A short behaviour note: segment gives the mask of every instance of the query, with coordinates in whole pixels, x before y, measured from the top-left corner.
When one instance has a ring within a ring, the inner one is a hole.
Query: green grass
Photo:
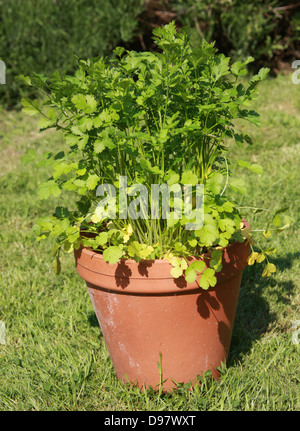
[[[300,410],[299,382],[299,346],[292,343],[292,323],[299,319],[300,250],[299,241],[300,202],[299,197],[300,167],[300,85],[293,85],[289,75],[267,80],[263,85],[256,106],[262,114],[263,128],[251,127],[254,145],[250,147],[232,147],[234,158],[247,160],[264,165],[264,172],[260,177],[242,170],[241,175],[248,184],[249,193],[241,198],[243,204],[271,208],[290,205],[289,213],[295,220],[294,226],[273,239],[272,244],[279,250],[273,259],[278,269],[273,278],[261,278],[262,266],[247,267],[244,273],[229,359],[219,381],[212,381],[205,375],[201,385],[193,390],[183,386],[173,393],[161,394],[148,390],[143,393],[133,386],[125,387],[117,380],[84,283],[76,273],[73,256],[64,257],[62,274],[58,277],[53,274],[50,258],[51,243],[36,241],[31,228],[36,217],[46,215],[54,202],[38,201],[36,194],[37,184],[47,176],[42,169],[22,165],[21,158],[30,147],[41,153],[60,146],[60,137],[53,132],[39,134],[36,121],[17,112],[0,112],[0,217],[1,221],[0,242],[0,320],[6,323],[6,345],[0,345],[0,410],[115,410],[167,411],[208,410]],[[254,217],[250,211],[244,213],[254,230],[262,227],[264,219]]]

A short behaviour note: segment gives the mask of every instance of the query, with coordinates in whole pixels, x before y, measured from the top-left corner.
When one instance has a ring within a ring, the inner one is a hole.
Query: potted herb
[[[263,276],[269,275],[277,269],[268,259],[271,249],[254,251],[251,228],[242,217],[238,204],[228,197],[228,189],[241,189],[240,179],[232,176],[228,153],[228,142],[251,143],[250,136],[236,130],[235,120],[242,119],[259,125],[259,114],[247,108],[256,94],[258,84],[268,75],[268,69],[262,69],[246,83],[240,80],[246,73],[246,66],[253,58],[230,65],[230,59],[216,52],[214,45],[203,41],[197,49],[191,48],[188,29],[177,32],[174,22],[153,31],[158,52],[136,52],[117,47],[111,59],[101,58],[78,62],[78,69],[73,76],[63,76],[58,72],[48,78],[39,74],[21,78],[31,85],[40,88],[45,96],[40,102],[22,98],[23,110],[30,115],[41,114],[40,129],[57,128],[64,140],[61,151],[57,154],[47,153],[41,163],[52,167],[52,176],[38,187],[39,198],[44,199],[72,194],[75,207],[58,206],[52,215],[38,219],[34,227],[39,239],[56,236],[53,253],[56,272],[60,272],[60,256],[63,251],[75,253],[77,271],[84,278],[118,377],[146,386],[159,384],[167,389],[179,382],[194,381],[199,373],[209,370],[217,377],[217,368],[226,358],[229,350],[242,273],[247,263],[264,262]],[[261,174],[261,167],[239,160],[239,165]],[[278,229],[284,209],[278,211],[272,219],[274,229]],[[25,158],[27,162],[35,157],[32,150]],[[269,227],[263,233],[268,237]]]

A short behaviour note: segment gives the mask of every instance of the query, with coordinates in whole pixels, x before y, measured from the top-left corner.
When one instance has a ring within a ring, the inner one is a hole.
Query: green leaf
[[[224,178],[222,174],[218,172],[211,174],[206,183],[206,187],[215,194],[220,194],[221,191],[223,186],[224,180]]]
[[[234,131],[233,135],[237,144],[240,145],[245,141],[250,145],[253,145],[253,143],[252,139],[248,134],[244,133],[235,133]]]
[[[56,207],[54,215],[55,215],[55,217],[62,219],[68,218],[70,216],[70,212],[69,211],[66,207],[59,206],[57,207]]]
[[[183,275],[183,271],[181,267],[177,266],[175,267],[173,267],[170,272],[171,272],[171,274],[174,278],[178,278]]]
[[[253,172],[257,174],[261,174],[263,173],[263,169],[260,165],[256,164],[252,164],[246,161],[240,160],[236,162],[239,166],[244,167]]]
[[[20,75],[16,77],[18,80],[24,83],[29,86],[32,86],[31,80],[29,76]]]
[[[218,242],[219,246],[224,248],[225,247],[229,244],[228,238],[225,236],[227,236],[226,233],[220,233],[220,237]]]
[[[97,154],[103,152],[106,148],[110,149],[114,149],[116,146],[112,139],[108,138],[103,138],[105,139],[96,139],[96,141],[94,143],[94,149],[96,153]]]
[[[227,232],[230,234],[232,234],[234,233],[236,229],[235,224],[235,220],[233,220],[229,218],[220,218],[218,221],[218,223],[219,227],[222,232],[226,231]]]
[[[125,50],[125,48],[123,47],[117,46],[113,51],[115,55],[121,58]]]
[[[223,254],[222,250],[216,249],[217,250],[213,250],[211,254],[210,265],[211,268],[218,272],[222,269],[222,258]]]
[[[79,130],[81,130],[83,132],[90,131],[93,127],[93,122],[92,118],[85,116],[83,117],[82,117],[78,123]]]
[[[85,183],[86,186],[88,190],[94,190],[98,184],[100,179],[97,174],[90,174],[88,177],[88,178]]]
[[[61,191],[57,183],[53,180],[47,180],[49,181],[43,183],[39,185],[38,190],[38,195],[40,199],[47,199],[49,198],[51,194],[55,197],[59,196],[61,192]]]
[[[193,238],[189,239],[188,238],[188,242],[191,247],[194,248],[196,247],[198,243],[197,239]]]
[[[32,101],[25,97],[22,97],[21,99],[21,103],[23,107],[23,109],[22,109],[25,114],[32,116],[36,115],[40,113],[38,102],[39,101],[35,100]]]
[[[62,189],[70,191],[73,191],[77,189],[76,183],[75,185],[73,182],[74,180],[71,179],[66,181],[62,184]]]
[[[75,94],[72,98],[71,100],[72,102],[78,110],[83,110],[86,106],[86,99],[84,94]]]
[[[148,159],[142,158],[140,161],[140,166],[145,170],[158,175],[161,174],[163,174],[163,171],[160,170],[158,166],[152,166]]]
[[[278,210],[276,210],[275,215],[284,213],[285,212],[290,208],[287,206],[282,208],[281,208]]]
[[[248,258],[248,265],[250,266],[254,265],[254,264],[256,261],[259,255],[259,253],[258,252],[254,252],[254,250]]]
[[[61,175],[66,174],[67,174],[73,170],[76,170],[77,166],[78,166],[77,163],[74,163],[68,164],[64,162],[60,162],[54,166],[53,175],[53,177],[55,180],[59,178]]]
[[[245,194],[247,191],[246,184],[244,180],[242,179],[231,179],[229,183],[231,188],[233,189],[233,191],[243,194]]]
[[[215,276],[215,271],[212,269],[210,268],[206,268],[208,269],[205,269],[201,276],[199,283],[200,287],[206,290],[210,287],[214,287],[216,284],[217,280]]]
[[[269,239],[272,235],[271,231],[270,230],[266,230],[263,232],[263,236],[267,239]]]
[[[195,270],[191,267],[188,267],[185,272],[185,279],[187,283],[194,283],[197,278],[197,274]]]
[[[104,250],[103,255],[103,259],[111,264],[113,264],[118,263],[119,259],[123,256],[123,251],[120,247],[116,246],[111,246]]]
[[[52,257],[56,257],[57,254],[61,247],[61,244],[58,242],[56,242],[53,247],[51,251],[51,253]]]
[[[55,122],[47,118],[44,117],[40,119],[38,123],[38,127],[41,129],[45,129],[53,125],[54,123]]]
[[[71,100],[77,110],[86,112],[87,113],[93,113],[97,108],[97,102],[94,96],[93,95],[75,94],[72,98]]]
[[[78,139],[77,143],[79,150],[81,150],[82,151],[85,147],[88,141],[89,137],[87,134],[85,135],[84,135],[80,138]]]
[[[229,58],[227,58],[223,55],[225,54],[221,54],[217,56],[216,55],[215,62],[216,64],[212,66],[211,73],[212,71],[212,76],[214,79],[216,81],[223,76],[228,74],[229,70],[228,64],[229,62]]]
[[[193,261],[189,267],[196,271],[196,272],[200,273],[205,270],[206,266],[205,262],[201,260],[197,260]]]
[[[281,218],[279,214],[277,214],[273,217],[273,221],[272,221],[274,226],[277,227],[279,227],[281,223]]]
[[[69,253],[73,252],[74,248],[74,247],[73,243],[70,243],[67,239],[64,243],[64,246],[63,247],[65,252]]]
[[[133,258],[139,260],[141,259],[140,253],[142,249],[142,244],[141,244],[137,241],[132,241],[128,247],[128,255]]]
[[[104,151],[106,147],[105,146],[103,142],[103,140],[99,139],[97,139],[94,143],[94,150],[96,154],[98,154]]]
[[[86,105],[85,112],[90,113],[92,113],[96,111],[97,107],[97,102],[94,96],[92,95],[86,95]]]
[[[262,277],[268,277],[272,275],[272,274],[276,272],[276,268],[274,264],[269,262],[268,262],[262,274]]]
[[[68,241],[72,244],[79,238],[80,234],[80,228],[77,226],[71,226],[66,230],[67,238],[68,236]]]
[[[94,113],[97,108],[97,102],[94,96],[93,95],[75,94],[72,98],[71,100],[77,110],[86,112],[87,113]]]
[[[41,130],[46,129],[56,124],[56,113],[54,109],[49,109],[45,117],[42,117],[39,122],[38,125]]]
[[[212,246],[214,243],[219,237],[219,232],[216,221],[215,222],[212,218],[208,220],[208,215],[205,216],[205,221],[204,226],[200,229],[195,231],[195,236],[199,238],[199,241],[200,245],[208,247]]]
[[[169,172],[168,172],[166,176],[166,180],[168,185],[171,186],[175,184],[179,183],[180,178],[179,174],[173,171]]]
[[[270,71],[270,69],[268,68],[261,68],[258,73],[258,76],[260,80],[265,80],[267,77]]]
[[[257,127],[261,127],[262,124],[260,118],[259,114],[257,112],[253,111],[242,110],[240,113],[241,114],[241,118],[243,118],[251,123],[255,124]]]
[[[182,175],[180,183],[183,185],[194,185],[198,184],[198,178],[196,174],[191,171],[185,171]]]
[[[232,213],[235,205],[231,202],[230,201],[226,201],[222,206],[222,208],[225,212],[230,213]]]
[[[106,244],[108,240],[108,233],[106,232],[101,232],[96,238],[96,243],[100,246],[102,246]]]
[[[254,61],[254,58],[250,56],[244,62],[238,61],[234,63],[231,67],[231,72],[232,72],[234,76],[242,76],[246,74],[247,74],[247,69],[245,69],[245,66],[250,63]]]

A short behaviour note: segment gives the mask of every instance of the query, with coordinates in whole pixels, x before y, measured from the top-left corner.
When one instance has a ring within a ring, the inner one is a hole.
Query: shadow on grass
[[[99,324],[97,318],[96,314],[94,312],[90,312],[88,316],[87,317],[89,323],[91,327],[98,327],[100,331],[102,337],[102,332],[101,332]]]
[[[239,360],[246,353],[250,350],[254,341],[258,339],[267,331],[270,324],[276,320],[276,312],[270,311],[268,299],[268,294],[264,295],[264,289],[273,289],[271,293],[277,304],[281,303],[287,305],[290,303],[290,295],[294,292],[296,287],[293,281],[288,279],[282,281],[275,278],[261,278],[263,267],[255,265],[253,266],[248,266],[244,271],[233,333],[230,351],[228,359],[228,367],[234,364],[234,360]],[[272,261],[277,267],[277,273],[292,267],[293,261],[297,260],[300,256],[300,252],[288,253],[283,257],[273,258]]]

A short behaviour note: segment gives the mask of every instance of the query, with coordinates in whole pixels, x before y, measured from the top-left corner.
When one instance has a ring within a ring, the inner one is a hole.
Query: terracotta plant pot
[[[217,274],[217,285],[205,291],[199,287],[198,283],[186,284],[184,278],[174,279],[170,274],[171,267],[167,260],[144,261],[138,263],[133,260],[122,260],[117,264],[110,264],[104,261],[102,255],[85,248],[78,249],[75,254],[77,272],[86,281],[90,297],[118,378],[124,382],[134,382],[140,386],[155,387],[164,380],[163,389],[168,390],[176,385],[172,379],[177,383],[195,381],[198,375],[210,369],[214,378],[218,377],[217,369],[226,359],[229,352],[243,269],[247,264],[250,249],[248,244],[236,242],[223,250],[223,270]],[[158,364],[162,364],[162,376],[159,372]]]

